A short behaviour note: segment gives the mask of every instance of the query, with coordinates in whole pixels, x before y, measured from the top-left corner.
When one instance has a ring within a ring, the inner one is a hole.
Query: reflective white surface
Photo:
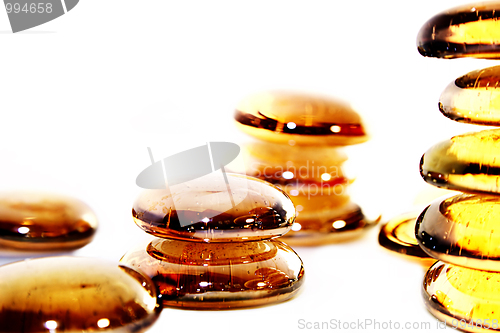
[[[445,60],[423,58],[417,52],[415,40],[421,25],[436,13],[466,1],[315,1],[310,3],[294,1],[255,1],[243,3],[231,1],[171,1],[83,0],[68,14],[52,22],[19,34],[10,34],[6,13],[0,12],[0,38],[2,46],[0,89],[1,128],[0,133],[0,189],[52,190],[76,196],[89,204],[99,216],[100,228],[94,241],[75,254],[117,259],[135,244],[148,237],[132,221],[131,206],[140,189],[135,184],[135,178],[151,161],[146,147],[151,147],[156,160],[213,141],[241,142],[247,139],[233,128],[232,119],[234,106],[245,95],[268,89],[295,90],[337,96],[349,102],[364,116],[372,134],[372,141],[349,149],[351,169],[358,177],[350,192],[368,210],[384,213],[384,220],[432,199],[435,190],[420,179],[418,165],[421,155],[432,145],[455,134],[473,130],[473,126],[456,123],[441,116],[437,106],[439,96],[450,81],[472,70],[495,65],[495,61],[467,59]],[[304,331],[316,322],[338,325],[330,331],[341,331],[338,321],[354,323],[346,332],[373,331],[374,326],[360,327],[357,322],[380,322],[380,331],[390,323],[431,323],[431,331],[438,331],[436,320],[426,311],[420,294],[424,268],[378,246],[376,229],[354,242],[312,248],[295,248],[305,263],[306,279],[302,292],[293,300],[270,307],[224,312],[165,310],[150,332],[203,331],[239,332]],[[2,263],[22,259],[18,254],[1,258]]]

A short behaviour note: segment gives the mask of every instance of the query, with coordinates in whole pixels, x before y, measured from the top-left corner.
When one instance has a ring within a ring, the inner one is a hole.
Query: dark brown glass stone
[[[14,248],[28,251],[35,250],[45,250],[49,251],[74,249],[84,246],[92,240],[97,228],[97,218],[91,209],[84,203],[77,199],[60,195],[31,192],[8,192],[0,194],[0,246],[6,248]]]
[[[271,240],[225,243],[209,243],[163,239],[156,239],[146,246],[142,245],[124,255],[121,262],[136,268],[152,278],[159,288],[165,306],[199,309],[223,309],[256,306],[287,300],[296,294],[303,281],[304,272],[301,260],[289,246],[277,240]]]
[[[141,193],[134,204],[132,213],[136,224],[147,232],[158,237],[185,240],[212,242],[222,242],[245,241],[277,237],[287,232],[295,220],[295,208],[289,197],[282,191],[276,187],[264,181],[251,177],[227,173],[227,177],[231,186],[229,192],[225,182],[215,182],[209,177],[199,178],[186,183],[179,184],[172,188],[165,190],[147,190]]]
[[[157,319],[161,310],[161,305],[158,301],[155,285],[148,277],[128,267],[92,258],[64,257],[47,258],[28,260],[6,265],[0,267],[0,331],[5,333],[80,332],[142,332],[149,328]]]
[[[418,33],[417,42],[418,51],[421,55],[429,57],[450,58],[470,57],[496,59],[500,59],[500,22],[498,19],[500,16],[500,1],[488,1],[490,2],[473,3],[456,7],[436,15],[424,24]]]

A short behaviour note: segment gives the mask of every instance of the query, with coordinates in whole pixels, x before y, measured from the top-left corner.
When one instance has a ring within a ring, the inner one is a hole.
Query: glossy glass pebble
[[[420,172],[425,181],[435,186],[456,190],[468,192],[500,193],[500,158],[500,129],[488,130],[460,135],[455,136],[449,140],[444,141],[430,148],[422,157],[420,164]]]
[[[374,220],[368,219],[363,213],[360,207],[356,204],[352,202],[348,203],[335,209],[324,210],[304,216],[299,213],[299,215],[290,232],[282,237],[289,244],[295,246],[312,246],[343,241],[360,236],[367,229],[373,227],[380,221],[380,217]]]
[[[488,2],[474,3],[457,7],[451,9],[436,15],[424,24],[418,34],[417,41],[418,50],[423,56],[443,58],[454,58],[467,57],[500,59],[500,22],[498,19],[500,16],[500,1],[490,1]]]
[[[431,256],[440,260],[467,267],[486,270],[500,271],[500,226],[498,222],[500,217],[500,197],[496,196],[461,194],[449,198],[436,200],[423,211],[417,220],[416,231],[417,239],[421,248]]]
[[[159,315],[161,308],[153,282],[147,277],[128,267],[92,258],[64,257],[47,258],[28,260],[7,265],[0,267],[0,331],[13,333],[74,332],[143,332],[153,324]]]
[[[63,250],[79,248],[87,244],[92,240],[97,228],[97,218],[91,209],[84,203],[77,199],[60,195],[31,192],[6,192],[0,194],[0,246],[25,250]]]
[[[225,182],[213,182],[210,177],[199,178],[192,181],[176,185],[175,191],[163,190],[147,190],[141,193],[133,205],[133,217],[137,225],[147,232],[159,237],[209,242],[226,242],[256,240],[280,236],[289,230],[295,218],[295,208],[291,200],[284,192],[268,183],[252,177],[226,173],[231,185],[230,190],[231,196],[228,195],[228,189]],[[231,207],[232,200],[240,203]]]
[[[487,326],[495,331],[499,329],[500,325],[498,314],[500,307],[500,273],[476,270],[437,261],[426,273],[423,284],[423,296],[428,310],[437,318],[451,326],[469,332],[488,331]]]
[[[380,231],[378,240],[380,245],[392,251],[411,256],[422,258],[427,258],[428,254],[421,249],[415,237],[415,227],[416,219],[420,213],[414,212],[397,216],[385,224]]]
[[[484,125],[500,125],[500,66],[495,66],[484,69],[473,71],[457,79],[453,82],[449,84],[440,97],[439,106],[440,111],[447,117],[456,121]]]
[[[289,144],[291,139],[294,145],[347,145],[365,142],[368,138],[360,117],[350,106],[343,102],[333,99],[301,94],[285,93],[263,93],[245,98],[236,108],[235,120],[240,130],[263,141]]]
[[[288,245],[276,240],[268,240],[230,243],[209,243],[162,239],[155,239],[146,247],[142,245],[124,255],[121,261],[142,271],[153,279],[161,292],[164,305],[168,306],[197,309],[223,309],[256,306],[286,300],[296,294],[303,281],[304,273],[302,261]]]

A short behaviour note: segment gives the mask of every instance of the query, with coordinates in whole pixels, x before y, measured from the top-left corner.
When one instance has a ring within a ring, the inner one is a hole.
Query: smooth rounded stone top
[[[236,109],[235,118],[237,126],[244,132],[259,139],[267,141],[295,145],[319,145],[341,146],[361,143],[368,140],[361,118],[348,104],[339,100],[302,94],[284,93],[263,93],[251,96],[240,102]]]
[[[475,332],[486,332],[490,331],[487,327],[493,328],[491,331],[498,331],[499,326],[498,311],[500,307],[500,273],[471,269],[437,261],[429,269],[425,275],[423,285],[423,294],[426,305],[430,312],[440,320],[462,331]]]
[[[133,205],[133,217],[137,225],[145,231],[158,237],[178,239],[188,239],[196,241],[213,242],[247,241],[277,237],[287,232],[295,220],[295,208],[289,197],[281,190],[267,182],[251,177],[236,174],[226,173],[226,179],[219,178],[218,174],[214,173],[210,175],[170,187],[166,190],[147,190],[141,193]]]
[[[435,186],[467,192],[490,193],[500,193],[500,157],[500,129],[494,129],[454,136],[450,139],[437,144],[429,149],[422,157],[420,163],[420,173],[425,181]]]
[[[447,262],[467,267],[485,270],[500,271],[500,231],[500,226],[498,222],[500,215],[500,197],[496,196],[461,194],[449,198],[436,200],[423,211],[417,219],[416,228],[416,237],[421,248],[432,257]]]
[[[458,122],[471,123],[482,125],[500,125],[500,66],[496,66],[474,71],[460,77],[448,85],[441,95],[439,103],[439,109],[445,116]]]
[[[159,315],[161,307],[154,284],[150,278],[126,266],[93,258],[63,257],[52,257],[40,259],[27,260],[0,267],[0,328],[1,332],[37,332],[143,332],[153,324]]]
[[[438,14],[426,22],[419,31],[417,38],[417,45],[419,53],[424,56],[442,58],[457,58],[466,57],[500,59],[500,21],[497,20],[500,16],[500,1],[489,1],[458,6]]]
[[[0,193],[0,246],[10,248],[20,249],[28,251],[35,250],[65,250],[78,248],[90,243],[96,231],[98,223],[95,215],[91,208],[81,201],[71,197],[61,195],[20,191],[18,192],[8,192]]]

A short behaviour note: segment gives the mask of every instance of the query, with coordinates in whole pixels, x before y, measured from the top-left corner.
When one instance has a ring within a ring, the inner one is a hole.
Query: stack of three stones
[[[246,162],[246,174],[269,182],[283,189],[292,199],[297,209],[297,218],[291,232],[285,236],[288,243],[295,245],[315,245],[334,242],[359,235],[365,230],[378,222],[380,217],[370,220],[366,218],[361,208],[350,199],[347,189],[352,182],[344,173],[343,164],[348,159],[342,148],[346,146],[361,143],[369,139],[359,114],[346,103],[337,99],[301,93],[279,92],[266,92],[246,97],[236,108],[235,121],[241,131],[258,139],[245,145],[243,150]]]
[[[500,302],[500,232],[500,171],[500,129],[491,129],[457,136],[433,146],[423,156],[420,163],[420,173],[429,184],[466,193],[434,201],[417,217],[415,233],[420,247],[429,255],[439,260],[429,268],[424,279],[423,294],[429,311],[438,318],[465,331],[476,331],[484,329],[498,330],[499,326]],[[500,35],[499,31],[500,1],[461,6],[435,16],[422,27],[417,40],[419,52],[424,56],[452,59],[466,57],[500,59]],[[500,126],[500,65],[471,72],[457,79],[448,86],[440,97],[439,108],[444,115],[456,121],[481,125]]]

